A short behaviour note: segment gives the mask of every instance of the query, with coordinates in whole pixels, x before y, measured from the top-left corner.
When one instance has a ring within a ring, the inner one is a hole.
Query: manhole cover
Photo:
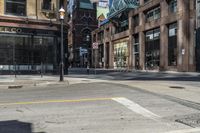
[[[183,118],[177,119],[175,121],[189,126],[194,127],[200,127],[200,114],[191,114],[193,115],[188,115]]]
[[[169,86],[170,88],[179,89],[186,89],[184,87],[180,86]]]

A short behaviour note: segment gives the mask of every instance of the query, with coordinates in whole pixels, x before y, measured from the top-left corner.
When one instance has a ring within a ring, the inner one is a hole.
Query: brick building
[[[57,72],[59,68],[60,57],[59,52],[60,54],[60,22],[59,18],[58,11],[63,3],[67,3],[59,0],[1,0],[0,3],[0,73],[11,73],[15,72],[20,73],[27,73],[49,72]],[[67,29],[66,25],[64,29]]]
[[[70,65],[74,66],[75,67],[86,67],[86,65],[91,63],[91,32],[95,29],[97,28],[98,24],[97,20],[97,16],[96,3],[91,3],[91,1],[89,0],[69,0],[68,5],[68,23],[70,27],[68,33],[68,38],[69,54],[69,59]]]
[[[109,20],[108,22],[92,32],[92,43],[99,43],[99,50],[93,50],[93,66],[95,62],[97,66],[107,68],[113,68],[118,69],[118,68],[142,70],[155,70],[184,71],[194,71],[198,70],[197,61],[198,58],[195,53],[196,48],[195,41],[196,19],[196,0],[134,0],[136,1],[128,0],[115,0],[111,7],[110,12],[108,16]],[[113,7],[117,5],[119,7]]]

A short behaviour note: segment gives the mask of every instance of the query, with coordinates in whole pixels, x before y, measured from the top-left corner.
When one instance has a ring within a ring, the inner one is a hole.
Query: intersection
[[[66,83],[57,82],[58,78],[57,76],[44,76],[42,80],[40,76],[18,76],[17,80],[22,79],[24,84],[26,80],[41,80],[46,81],[36,85],[32,84],[23,86],[22,88],[14,89],[10,89],[1,87],[0,92],[0,132],[11,130],[10,126],[15,130],[11,133],[19,132],[24,133],[63,133],[67,132],[74,133],[97,133],[134,133],[196,133],[200,132],[200,126],[198,122],[200,118],[200,112],[199,95],[198,82],[189,84],[185,80],[184,83],[180,81],[176,83],[175,81],[155,81],[131,80],[112,80],[115,76],[111,78],[109,74],[99,75],[74,75],[65,76]],[[29,128],[22,124],[20,123],[28,123]],[[179,87],[180,86],[183,88],[174,88],[169,86]]]

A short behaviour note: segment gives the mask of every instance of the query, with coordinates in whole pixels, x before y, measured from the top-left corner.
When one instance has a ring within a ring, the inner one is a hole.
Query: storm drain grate
[[[189,115],[182,117],[184,118],[176,119],[175,121],[189,126],[192,127],[196,128],[194,127],[200,127],[200,114],[191,114],[193,115]]]
[[[186,89],[184,87],[180,86],[169,86],[169,88],[180,89]]]

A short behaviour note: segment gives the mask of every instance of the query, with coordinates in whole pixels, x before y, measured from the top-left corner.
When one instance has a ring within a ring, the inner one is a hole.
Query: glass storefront
[[[124,68],[128,67],[128,42],[122,42],[114,44],[114,68]]]
[[[145,47],[145,65],[146,69],[150,69],[150,70],[154,69],[158,69],[160,64],[160,30],[159,28],[157,29],[151,30],[146,32]]]
[[[57,52],[56,54],[57,48],[57,43],[54,36],[44,36],[34,35],[36,36],[31,35],[27,35],[7,34],[0,34],[0,67],[1,71],[16,71],[18,72],[23,71],[36,72],[40,72],[41,70],[46,71],[52,71],[55,69],[57,62]]]
[[[177,23],[176,23],[169,25],[168,38],[168,66],[177,66]]]

